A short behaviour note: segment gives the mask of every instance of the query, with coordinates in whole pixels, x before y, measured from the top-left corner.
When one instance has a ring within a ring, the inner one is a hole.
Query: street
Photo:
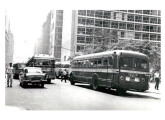
[[[13,79],[13,86],[12,88],[8,87],[4,88],[6,89],[5,94],[6,106],[12,106],[27,110],[160,110],[160,106],[161,98],[160,90],[155,90],[154,88],[154,84],[150,84],[150,89],[145,92],[140,92],[128,91],[123,95],[118,95],[116,91],[114,90],[105,90],[95,91],[90,88],[89,85],[84,84],[80,84],[70,85],[70,82],[65,83],[64,80],[62,83],[59,78],[54,80],[49,84],[45,84],[44,88],[42,88],[38,86],[34,86],[30,85],[26,88],[22,88],[19,84],[19,80],[15,79]]]

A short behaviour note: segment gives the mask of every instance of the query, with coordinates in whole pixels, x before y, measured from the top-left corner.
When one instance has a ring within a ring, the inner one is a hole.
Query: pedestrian
[[[7,87],[12,87],[13,74],[13,70],[12,63],[9,63],[9,67],[8,67],[6,72],[7,74]]]
[[[156,71],[154,75],[155,83],[155,89],[159,90],[160,77],[160,75],[158,71]]]
[[[66,83],[67,74],[66,69],[62,71],[62,76],[61,83],[64,79]]]

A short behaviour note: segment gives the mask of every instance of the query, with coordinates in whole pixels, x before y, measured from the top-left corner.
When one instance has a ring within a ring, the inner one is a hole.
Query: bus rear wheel
[[[73,81],[73,75],[71,75],[70,78],[70,84],[73,85],[76,83]]]
[[[98,79],[95,75],[92,80],[92,87],[94,90],[98,90],[99,88],[98,83]]]

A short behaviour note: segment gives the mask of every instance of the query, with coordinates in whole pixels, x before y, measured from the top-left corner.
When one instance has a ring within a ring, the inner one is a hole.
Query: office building
[[[102,42],[103,37],[102,36],[106,33],[104,32],[109,33],[113,30],[117,30],[118,40],[117,42],[124,40],[147,41],[160,44],[161,40],[161,15],[160,10],[108,10],[73,10],[72,13],[72,18],[71,49],[71,56],[79,52],[84,50],[86,46],[90,45],[94,48],[101,44]]]

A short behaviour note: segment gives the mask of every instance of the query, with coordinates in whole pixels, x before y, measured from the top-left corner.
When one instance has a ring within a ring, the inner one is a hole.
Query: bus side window
[[[112,57],[109,57],[109,65],[108,66],[112,67],[113,65],[113,61]]]
[[[103,58],[103,66],[107,66],[108,65],[108,61],[106,57],[104,60]]]
[[[100,58],[98,58],[97,66],[100,67],[102,66],[102,59]]]

